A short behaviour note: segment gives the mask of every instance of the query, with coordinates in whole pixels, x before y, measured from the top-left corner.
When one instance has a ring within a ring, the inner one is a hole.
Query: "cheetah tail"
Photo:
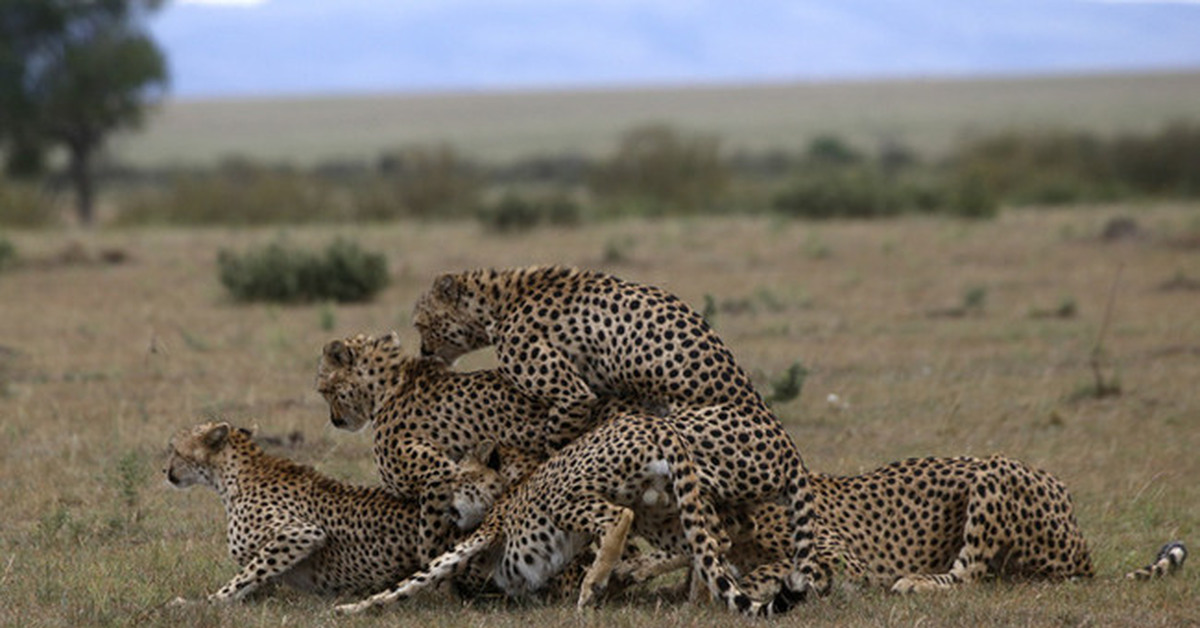
[[[806,599],[808,588],[806,576],[796,574],[785,578],[780,591],[768,600],[754,599],[743,589],[725,560],[721,545],[717,540],[721,522],[703,494],[693,460],[682,438],[664,422],[662,451],[670,466],[673,487],[680,510],[680,523],[692,555],[693,569],[715,600],[721,600],[727,608],[748,616],[767,617],[783,613]]]
[[[398,584],[388,589],[356,603],[345,604],[335,607],[335,613],[343,615],[358,614],[371,608],[396,602],[410,597],[422,590],[430,588],[451,577],[458,566],[495,544],[496,540],[494,535],[481,528],[447,552],[431,562],[426,570],[414,574]]]
[[[1166,576],[1176,572],[1182,568],[1187,556],[1187,549],[1181,541],[1174,541],[1166,544],[1160,549],[1153,563],[1145,567],[1125,574],[1127,579],[1146,580]]]

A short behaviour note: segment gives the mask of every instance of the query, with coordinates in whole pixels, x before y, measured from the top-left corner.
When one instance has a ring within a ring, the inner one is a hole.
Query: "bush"
[[[16,247],[6,238],[0,236],[0,272],[13,265],[17,258],[17,254]]]
[[[785,190],[775,197],[773,205],[776,210],[788,216],[810,218],[870,218],[896,215],[904,209],[904,200],[897,185],[879,174],[868,170],[857,169],[845,171],[835,171],[817,175],[807,175],[795,181]]]
[[[0,225],[24,228],[36,228],[52,226],[59,221],[51,202],[36,184],[18,183],[0,179]]]
[[[638,199],[650,201],[664,210],[686,211],[709,207],[726,189],[729,182],[729,169],[721,155],[717,137],[701,134],[685,135],[666,125],[649,125],[632,129],[622,136],[616,153],[597,167],[591,179],[592,188],[599,196],[618,199]]]
[[[320,254],[291,247],[279,242],[238,255],[224,249],[218,255],[219,279],[236,300],[293,303],[332,300],[340,302],[367,301],[387,284],[386,258],[381,254],[364,252],[355,243],[340,239],[333,242]]]
[[[527,230],[545,224],[565,226],[573,226],[580,223],[582,216],[578,203],[563,194],[544,197],[531,197],[510,193],[503,196],[494,206],[483,208],[478,217],[487,229],[498,232],[513,232]]]
[[[414,146],[383,155],[379,162],[379,171],[389,182],[395,191],[396,197],[405,212],[420,218],[468,216],[471,209],[477,206],[481,185],[476,167],[463,158],[448,144]]]
[[[1156,195],[1190,197],[1200,196],[1200,123],[1179,121],[1167,125],[1158,133],[1149,137],[1131,136],[1120,137],[1113,141],[1111,151],[1116,176],[1137,191]]]
[[[117,218],[118,225],[170,224],[197,225],[253,225],[343,220],[348,218],[335,202],[331,187],[316,177],[281,169],[271,169],[241,160],[227,160],[216,172],[205,174],[192,173],[175,175],[162,189],[146,192],[128,202]]]

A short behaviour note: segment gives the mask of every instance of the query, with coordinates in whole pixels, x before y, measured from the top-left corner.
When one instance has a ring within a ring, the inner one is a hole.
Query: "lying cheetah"
[[[172,441],[164,473],[169,484],[181,489],[200,484],[213,488],[220,497],[228,517],[227,534],[229,551],[242,570],[207,600],[215,602],[237,601],[271,581],[280,581],[301,590],[324,594],[373,592],[395,583],[421,566],[416,549],[418,508],[414,501],[397,498],[381,488],[350,486],[321,475],[311,468],[266,453],[252,440],[250,432],[224,423],[206,423],[181,431]],[[475,457],[490,458],[491,450],[485,447],[455,469],[454,521],[465,529],[478,525],[497,496],[507,487],[498,472],[475,461]]]
[[[826,562],[843,564],[850,580],[899,592],[943,590],[991,576],[1060,580],[1094,575],[1088,547],[1076,521],[1071,499],[1064,485],[1052,475],[1013,459],[998,455],[983,459],[971,457],[911,459],[890,464],[859,476],[841,476],[813,473],[809,476],[819,518],[816,526],[818,551]],[[776,504],[758,507],[749,521],[727,522],[734,535],[730,561],[744,568],[786,553],[788,537],[786,513]],[[1180,542],[1166,544],[1151,565],[1126,574],[1130,578],[1142,579],[1163,576],[1183,566],[1187,550]],[[636,581],[685,565],[680,557],[654,566],[627,566]]]
[[[704,497],[686,442],[668,422],[646,415],[618,414],[567,446],[540,466],[528,478],[499,500],[476,532],[430,564],[428,568],[388,590],[360,602],[337,607],[340,612],[354,613],[411,596],[448,578],[467,563],[481,562],[499,587],[510,595],[523,596],[540,590],[594,540],[600,544],[579,588],[578,607],[592,605],[606,589],[612,570],[624,552],[629,534],[635,533],[662,549],[691,555],[711,594],[730,607],[751,615],[767,615],[785,611],[802,597],[803,587],[793,582],[766,604],[749,598],[728,571],[719,551],[722,539],[714,528],[716,515]]]
[[[817,562],[813,553],[812,515],[808,476],[796,446],[753,387],[727,347],[696,311],[663,289],[627,282],[602,273],[559,267],[534,267],[503,270],[485,269],[443,275],[418,299],[412,319],[422,338],[422,355],[438,356],[449,362],[472,350],[494,344],[501,374],[521,393],[550,405],[546,420],[553,430],[572,429],[587,422],[592,406],[601,395],[623,396],[671,409],[666,419],[678,427],[694,458],[704,494],[722,513],[780,501],[788,506],[793,538],[785,559],[760,567],[745,583],[800,582],[818,592],[828,590],[828,566]],[[793,570],[804,578],[791,578]]]

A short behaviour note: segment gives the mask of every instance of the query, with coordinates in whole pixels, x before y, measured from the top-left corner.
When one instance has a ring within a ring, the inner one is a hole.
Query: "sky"
[[[1200,70],[1200,0],[530,0],[175,0],[152,19],[151,30],[169,58],[174,96],[193,99],[263,96],[763,83],[1003,75]]]

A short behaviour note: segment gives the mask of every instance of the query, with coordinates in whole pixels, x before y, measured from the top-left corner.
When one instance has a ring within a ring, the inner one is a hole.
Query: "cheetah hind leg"
[[[582,609],[591,606],[607,586],[609,578],[625,550],[630,529],[634,519],[634,512],[628,508],[615,507],[616,512],[612,522],[605,527],[593,562],[584,577],[580,591],[577,608]]]
[[[347,615],[361,613],[374,607],[388,604],[413,596],[421,591],[438,585],[454,575],[459,566],[482,552],[499,545],[502,540],[490,532],[481,529],[430,563],[427,569],[413,575],[389,589],[376,594],[358,602],[336,606],[334,610],[337,614]]]
[[[1187,556],[1186,546],[1181,541],[1174,541],[1164,545],[1159,551],[1153,563],[1140,569],[1126,573],[1126,579],[1144,580],[1166,576],[1176,572],[1182,568]]]
[[[288,572],[322,546],[326,540],[325,532],[319,527],[308,524],[295,523],[282,526],[277,530],[273,538],[261,548],[236,576],[215,593],[208,596],[210,602],[220,603],[237,602],[281,574]]]

